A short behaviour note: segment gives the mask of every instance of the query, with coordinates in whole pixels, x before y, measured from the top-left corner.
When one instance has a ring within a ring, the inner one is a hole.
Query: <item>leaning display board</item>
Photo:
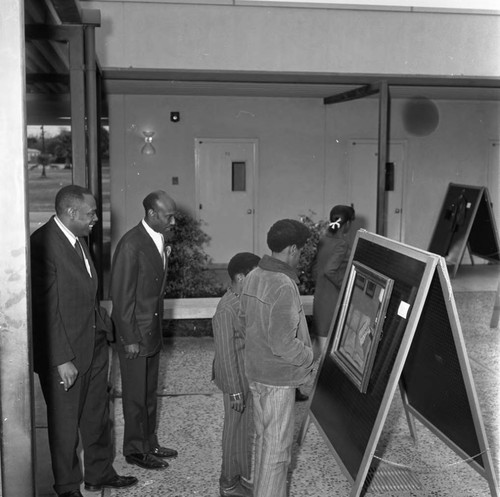
[[[377,460],[373,457],[396,389],[401,389],[411,433],[415,434],[413,417],[419,420],[473,466],[488,481],[492,497],[498,497],[497,485],[467,356],[462,336],[445,261],[442,257],[360,230],[357,234],[342,288],[340,301],[336,309],[315,383],[308,414],[301,431],[303,439],[309,422],[313,421],[327,442],[344,473],[352,484],[351,497],[359,496],[366,489],[369,479],[377,470]]]
[[[496,263],[500,262],[500,250],[497,227],[495,222],[487,188],[450,183],[429,247],[429,251],[445,257],[452,278],[455,277],[467,247],[471,254]]]

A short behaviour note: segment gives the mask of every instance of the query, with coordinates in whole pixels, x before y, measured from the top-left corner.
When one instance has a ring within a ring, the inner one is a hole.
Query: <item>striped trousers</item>
[[[294,427],[295,387],[266,385],[256,382],[250,382],[250,388],[253,395],[254,404],[255,446],[255,461],[253,497],[286,497],[287,491],[287,473],[291,461]]]
[[[241,476],[247,480],[251,480],[251,449],[250,441],[252,422],[252,395],[247,391],[245,402],[246,407],[242,414],[232,409],[231,410],[229,394],[223,394],[224,412],[224,418],[222,440],[222,463],[220,480],[222,484],[228,486],[236,481]]]

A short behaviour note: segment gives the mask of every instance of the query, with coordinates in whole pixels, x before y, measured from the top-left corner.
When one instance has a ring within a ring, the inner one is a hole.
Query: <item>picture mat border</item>
[[[371,374],[385,320],[385,314],[391,296],[393,280],[361,263],[353,259],[348,272],[346,270],[346,290],[342,297],[342,304],[347,300],[346,305],[341,305],[340,309],[339,326],[342,330],[335,335],[332,348],[330,354],[332,358],[358,388],[361,393],[365,393]],[[384,296],[377,313],[378,322],[373,334],[371,345],[362,371],[356,370],[355,366],[340,350],[345,334],[345,329],[347,318],[349,314],[354,292],[356,288],[360,288],[356,283],[358,276],[364,279],[363,291],[368,295],[367,290],[369,284],[376,280],[376,284],[384,288]]]

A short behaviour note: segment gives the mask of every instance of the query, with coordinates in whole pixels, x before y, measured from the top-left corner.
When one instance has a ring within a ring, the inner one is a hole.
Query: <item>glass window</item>
[[[232,191],[236,192],[239,191],[246,191],[246,162],[232,162]]]

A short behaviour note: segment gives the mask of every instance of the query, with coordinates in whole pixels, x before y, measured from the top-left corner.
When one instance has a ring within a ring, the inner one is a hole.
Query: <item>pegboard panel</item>
[[[461,343],[456,343],[437,271],[434,275],[409,353],[405,363],[402,378],[409,405],[413,408],[435,428],[484,468],[484,461],[481,455],[482,450],[474,426],[474,419],[468,394],[464,381],[464,374],[457,351]]]
[[[487,188],[486,187],[478,207],[468,240],[470,250],[472,254],[497,263],[500,261],[498,232],[490,202]]]
[[[326,354],[319,372],[310,408],[312,414],[340,458],[344,466],[354,480],[360,466],[377,417],[406,327],[406,319],[398,315],[400,301],[407,302],[412,307],[426,266],[424,262],[359,237],[352,258],[394,280],[393,288],[384,325],[368,387],[366,393],[361,393],[358,389],[339,368],[329,354],[333,343],[333,334],[331,332]]]

